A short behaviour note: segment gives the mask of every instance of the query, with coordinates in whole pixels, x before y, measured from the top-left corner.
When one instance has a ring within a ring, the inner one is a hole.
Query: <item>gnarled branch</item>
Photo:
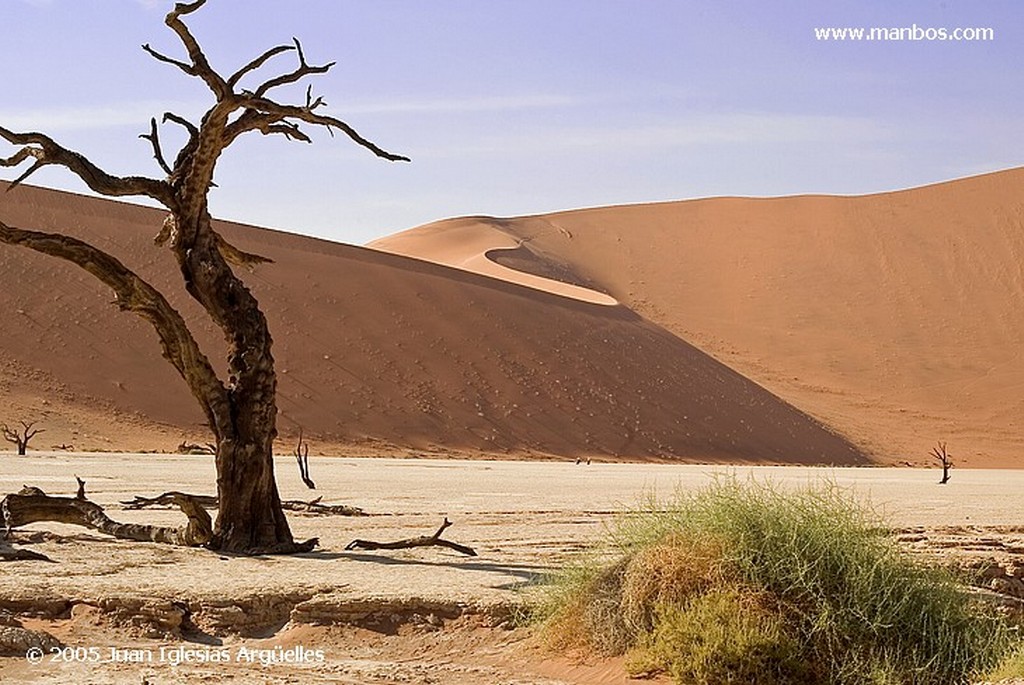
[[[322,504],[322,496],[309,501],[293,500],[282,500],[282,509],[319,516],[343,516],[360,517],[368,515],[362,508],[341,504]],[[153,507],[158,508],[164,508],[168,506],[167,498],[168,492],[157,497],[149,498],[137,495],[131,500],[120,501],[126,510],[133,510]],[[188,495],[191,499],[207,509],[214,509],[218,507],[218,496],[200,495]]]
[[[147,196],[159,201],[169,208],[174,206],[173,192],[169,184],[159,180],[136,176],[118,177],[109,174],[98,167],[82,155],[61,146],[48,136],[37,132],[16,133],[0,126],[0,137],[15,145],[25,146],[10,157],[0,160],[0,166],[9,167],[17,166],[30,157],[36,160],[32,167],[9,186],[8,190],[13,189],[37,169],[50,165],[64,166],[84,181],[94,191],[105,196]]]
[[[266,51],[262,54],[245,65],[228,78],[227,83],[229,87],[234,88],[245,75],[256,70],[273,57],[284,52],[296,49],[294,45],[279,45]]]
[[[335,64],[334,62],[319,66],[312,66],[307,63],[300,43],[297,38],[293,38],[294,48],[299,56],[299,66],[293,71],[268,80],[259,86],[254,93],[255,97],[260,98],[264,97],[269,90],[278,87],[296,82],[309,75],[323,74],[329,71]]]
[[[199,9],[205,4],[206,0],[197,0],[191,3],[178,2],[165,18],[165,24],[173,30],[185,48],[191,60],[191,64],[170,58],[157,52],[145,44],[142,48],[152,56],[160,61],[172,64],[178,67],[188,74],[202,79],[219,100],[223,100],[231,94],[231,89],[225,80],[213,70],[197,41],[181,18]]]
[[[214,431],[229,426],[231,419],[227,391],[198,345],[181,316],[170,304],[162,294],[112,256],[78,239],[63,235],[32,231],[11,227],[0,221],[0,242],[24,247],[75,263],[115,291],[117,305],[123,310],[134,312],[151,323],[159,336],[164,355],[184,378],[193,394],[203,407]]]
[[[247,110],[243,115],[227,126],[224,133],[225,147],[241,134],[254,130],[262,130],[267,126],[276,122],[284,122],[294,120],[326,128],[333,135],[334,128],[340,130],[354,142],[370,151],[378,157],[391,161],[411,161],[408,157],[388,152],[362,136],[352,127],[340,119],[315,113],[312,108],[281,104],[266,98],[250,96],[240,98]],[[299,139],[308,141],[308,137]],[[296,126],[295,122],[288,122]]]

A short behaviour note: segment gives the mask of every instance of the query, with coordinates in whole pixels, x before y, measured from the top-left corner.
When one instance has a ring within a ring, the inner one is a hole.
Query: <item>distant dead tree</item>
[[[229,265],[250,267],[269,261],[231,246],[213,227],[207,199],[219,158],[233,143],[246,134],[279,135],[290,141],[312,142],[302,125],[337,131],[383,160],[408,161],[406,157],[387,152],[363,137],[344,121],[321,113],[326,103],[308,87],[302,104],[289,104],[273,98],[278,89],[328,71],[335,64],[310,65],[298,40],[266,50],[226,77],[214,70],[184,18],[200,10],[208,1],[177,2],[164,20],[184,49],[184,57],[172,57],[144,44],[148,55],[202,82],[212,95],[213,103],[197,123],[170,111],[163,114],[162,123],[181,127],[188,139],[172,159],[164,154],[155,117],[142,137],[147,140],[164,178],[110,175],[85,156],[64,147],[43,133],[11,131],[0,126],[0,136],[18,149],[0,164],[11,168],[31,161],[31,165],[8,186],[10,191],[43,166],[62,166],[74,173],[94,192],[110,197],[139,196],[153,199],[169,211],[155,242],[173,253],[188,294],[202,306],[223,335],[227,348],[227,379],[221,380],[183,319],[160,292],[110,254],[71,236],[16,228],[0,222],[0,242],[24,247],[73,262],[113,289],[118,307],[146,319],[157,332],[164,355],[180,374],[201,407],[214,437],[219,510],[209,548],[246,553],[289,553],[311,550],[318,541],[295,542],[283,511],[273,470],[272,445],[277,432],[276,376],[267,321],[255,298]],[[255,75],[284,53],[294,55],[298,62],[290,71],[261,80]]]
[[[32,429],[36,422],[31,422],[19,421],[22,427],[20,434],[18,430],[9,428],[6,424],[0,426],[0,432],[5,440],[17,446],[17,455],[22,456],[26,455],[28,444],[33,437],[45,431],[45,429]]]
[[[303,441],[303,432],[300,427],[297,445],[293,453],[297,461],[301,479],[308,489],[316,489],[315,483],[310,479],[308,462],[309,450],[309,445]]]
[[[950,474],[949,472],[953,465],[952,459],[952,455],[948,453],[945,442],[939,442],[937,446],[932,449],[930,453],[941,465],[943,469],[943,474],[939,484],[946,484],[950,479]]]
[[[193,443],[189,443],[187,440],[183,440],[176,448],[176,454],[201,455],[215,455],[217,451],[216,446],[209,444],[201,445]]]

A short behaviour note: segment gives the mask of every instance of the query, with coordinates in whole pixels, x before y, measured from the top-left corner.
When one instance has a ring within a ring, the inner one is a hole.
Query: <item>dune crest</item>
[[[1019,199],[1024,189],[1024,168],[1010,170],[917,188],[868,196],[802,196],[775,198],[721,198],[587,209],[500,221],[510,240],[522,241],[649,319],[675,333],[888,461],[926,463],[931,446],[946,440],[960,466],[1020,466],[1024,457],[1024,436],[1019,417],[1024,414],[1024,293],[1024,210]],[[428,247],[428,236],[422,234],[417,245]],[[494,231],[493,222],[478,229]],[[433,229],[443,235],[443,221]]]
[[[610,306],[620,304],[616,299],[604,293],[575,284],[568,280],[550,277],[538,272],[535,265],[534,272],[505,266],[506,256],[510,254],[533,261],[541,261],[529,248],[524,239],[517,239],[501,229],[499,221],[488,216],[438,222],[373,241],[367,247],[391,253],[412,257],[494,278],[537,290],[589,303]]]

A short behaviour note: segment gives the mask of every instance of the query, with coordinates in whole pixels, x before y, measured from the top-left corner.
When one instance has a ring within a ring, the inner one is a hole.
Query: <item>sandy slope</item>
[[[1024,170],[1018,169],[905,191],[858,197],[805,196],[768,199],[725,198],[585,210],[511,219],[473,218],[438,222],[374,243],[376,247],[444,262],[449,235],[502,235],[505,244],[519,245],[518,254],[493,255],[507,265],[544,274],[569,274],[577,283],[600,290],[690,342],[886,459],[920,461],[937,439],[946,440],[960,464],[1020,466],[1024,442],[1021,420],[1024,410],[1024,202]]]
[[[380,453],[430,450],[519,455],[535,454],[686,458],[700,460],[861,463],[864,455],[808,417],[671,333],[589,290],[555,287],[556,293],[399,256],[272,231],[222,223],[224,234],[240,247],[275,259],[245,277],[268,313],[280,375],[280,427],[287,435],[302,425],[317,447],[329,442]],[[0,352],[0,417],[40,416],[49,429],[42,447],[67,442],[78,448],[151,449],[176,445],[185,426],[199,429],[201,418],[184,386],[160,356],[153,332],[142,322],[109,306],[110,294],[73,266],[16,248],[0,248],[0,290],[12,324]],[[25,186],[2,197],[0,212],[7,223],[36,229],[68,231],[114,253],[168,293],[195,327],[210,357],[217,361],[217,333],[182,290],[169,254],[151,243],[164,215],[154,210]],[[161,434],[149,429],[153,422],[168,424]]]

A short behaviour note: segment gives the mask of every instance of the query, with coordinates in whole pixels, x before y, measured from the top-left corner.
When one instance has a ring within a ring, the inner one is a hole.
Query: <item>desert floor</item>
[[[627,683],[617,663],[576,663],[546,654],[509,623],[510,610],[529,596],[536,578],[602,538],[613,516],[651,493],[668,497],[676,488],[693,489],[722,476],[769,481],[783,487],[830,484],[849,489],[876,508],[910,548],[923,553],[995,559],[1010,570],[1024,552],[1024,471],[954,470],[950,484],[940,487],[936,470],[877,468],[731,467],[690,465],[313,458],[311,469],[317,492],[302,487],[293,459],[285,457],[277,465],[283,498],[307,500],[321,494],[326,502],[359,506],[369,517],[289,515],[296,538],[319,537],[321,546],[314,553],[291,557],[235,558],[201,550],[111,540],[86,530],[55,524],[35,524],[15,534],[15,542],[50,556],[57,563],[15,562],[0,565],[0,607],[18,615],[25,628],[47,631],[80,651],[48,656],[37,666],[20,657],[0,658],[0,681],[43,683],[183,683],[196,681],[282,683]],[[73,495],[76,474],[85,479],[89,498],[105,506],[114,519],[175,525],[183,518],[171,510],[125,511],[118,501],[173,490],[212,495],[215,474],[210,456],[36,453],[22,458],[5,455],[0,489],[5,494],[33,484],[53,495]],[[344,551],[355,537],[382,541],[432,534],[446,515],[454,523],[444,537],[476,548],[479,557],[464,557],[441,547],[389,552]],[[230,663],[172,663],[182,657],[179,647],[190,650],[193,659],[226,654]],[[309,664],[279,663],[305,649]],[[250,663],[243,649],[262,649]]]

